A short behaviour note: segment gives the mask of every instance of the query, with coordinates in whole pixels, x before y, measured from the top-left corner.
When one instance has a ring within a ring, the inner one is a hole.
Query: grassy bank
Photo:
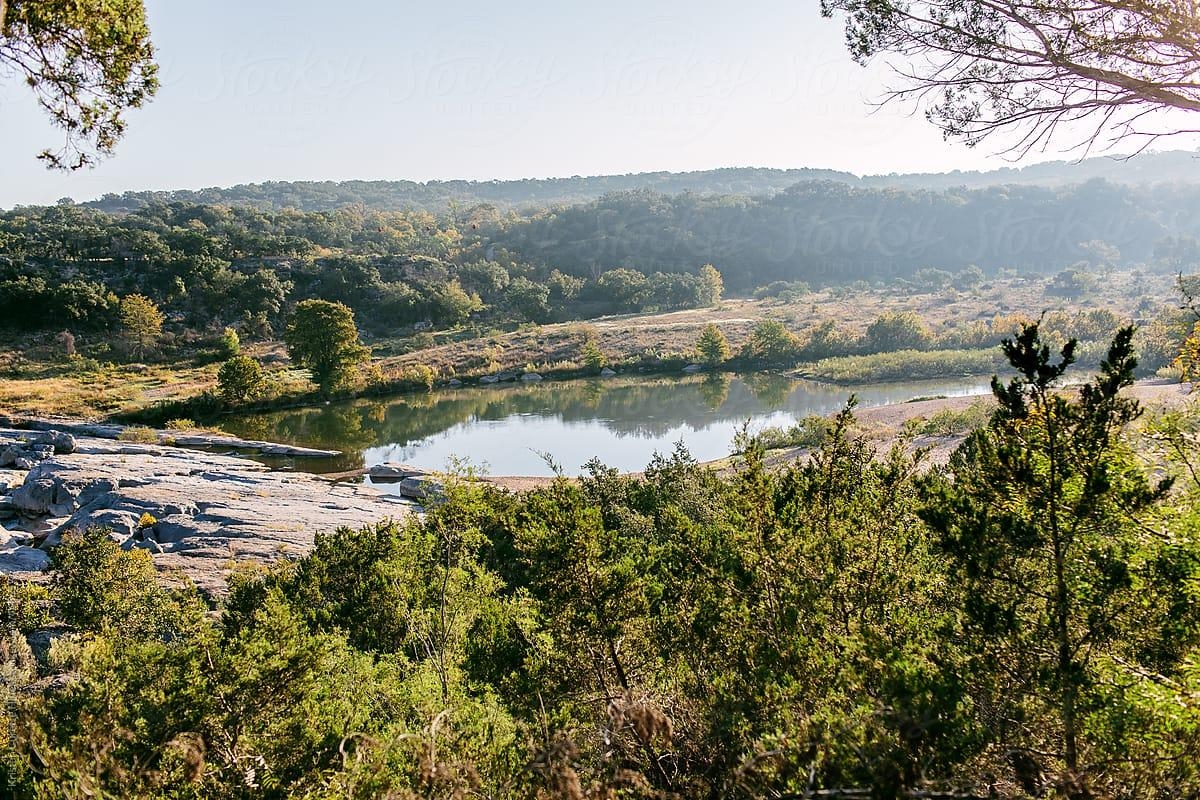
[[[884,353],[828,358],[798,367],[794,374],[805,378],[845,384],[850,384],[943,378],[952,376],[991,375],[1003,370],[1006,365],[1003,354],[998,347],[979,349],[926,351],[906,350]]]

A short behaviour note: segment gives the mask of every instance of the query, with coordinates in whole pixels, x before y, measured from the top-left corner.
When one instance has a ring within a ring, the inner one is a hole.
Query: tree
[[[885,312],[868,326],[865,335],[865,344],[868,352],[886,352],[909,349],[925,349],[932,342],[932,336],[924,322],[915,312]]]
[[[951,460],[952,479],[938,480],[922,515],[940,537],[961,582],[964,623],[974,651],[976,700],[1026,791],[1040,797],[1051,784],[1036,776],[1058,776],[1059,796],[1086,797],[1090,773],[1113,769],[1125,743],[1141,736],[1133,713],[1104,731],[1102,719],[1121,702],[1120,673],[1170,673],[1169,664],[1149,656],[1156,651],[1152,621],[1174,581],[1159,556],[1165,549],[1142,531],[1147,514],[1171,484],[1167,479],[1153,486],[1120,440],[1121,431],[1141,413],[1137,401],[1118,394],[1133,381],[1132,327],[1122,328],[1115,336],[1097,377],[1072,399],[1056,384],[1075,359],[1075,340],[1068,341],[1056,363],[1033,323],[1003,342],[1004,352],[1017,375],[1007,386],[994,377],[992,387],[999,406],[988,427],[973,434]]]
[[[284,337],[290,357],[309,371],[323,393],[328,393],[346,384],[357,369],[369,357],[369,350],[361,344],[352,311],[343,304],[320,300],[305,300],[298,304],[288,321]]]
[[[719,305],[724,289],[724,283],[720,272],[712,264],[704,264],[701,268],[699,274],[702,283],[702,287],[698,299],[699,305],[709,307]]]
[[[1090,145],[1106,133],[1115,141],[1127,135],[1156,137],[1180,131],[1161,124],[1145,129],[1137,127],[1153,113],[1169,109],[1200,110],[1200,84],[1194,77],[1200,66],[1200,18],[1190,4],[1152,0],[1092,3],[1087,0],[1054,0],[1042,4],[1020,0],[918,0],[904,3],[885,0],[821,0],[824,16],[845,15],[846,43],[853,58],[863,65],[879,54],[898,54],[902,63],[894,66],[903,84],[889,96],[931,100],[925,114],[949,136],[960,137],[972,145],[1001,130],[1014,130],[1018,135],[1011,147],[1023,154],[1052,140],[1061,125],[1086,124],[1081,143]]]
[[[547,322],[550,317],[549,299],[550,291],[548,286],[534,282],[522,276],[513,279],[509,285],[506,294],[507,302],[520,317],[533,322],[542,323]]]
[[[153,301],[141,294],[132,294],[120,300],[119,314],[122,340],[131,354],[140,359],[154,347],[161,333],[165,317]]]
[[[256,360],[246,355],[237,355],[224,362],[218,372],[218,392],[225,401],[232,403],[243,402],[254,398],[262,392],[264,381],[262,368]]]
[[[797,336],[786,328],[780,321],[773,319],[764,319],[757,323],[743,349],[743,356],[750,359],[770,363],[793,363],[797,360],[801,345]]]
[[[454,279],[434,290],[431,297],[434,318],[441,322],[451,325],[459,325],[467,321],[471,313],[483,310],[483,304],[478,295],[466,292],[458,280]]]
[[[702,361],[709,366],[718,366],[729,358],[731,351],[727,340],[724,334],[717,325],[710,323],[703,328],[697,343],[697,351]]]
[[[110,154],[125,131],[125,111],[142,106],[158,89],[157,68],[142,0],[0,0],[0,65],[22,76],[53,123],[65,133],[65,142],[58,150],[44,150],[38,157],[54,168],[78,169]]]
[[[590,371],[597,372],[603,369],[607,362],[607,358],[604,353],[600,348],[594,334],[589,332],[585,337],[580,348],[580,358],[585,368]]]

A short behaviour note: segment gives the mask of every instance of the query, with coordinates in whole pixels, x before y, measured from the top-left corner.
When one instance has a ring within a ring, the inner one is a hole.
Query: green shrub
[[[742,358],[767,364],[794,364],[799,358],[801,343],[797,336],[786,328],[781,321],[773,319],[764,319],[757,323],[742,351]]]
[[[240,355],[232,358],[224,363],[218,373],[218,392],[225,401],[232,403],[239,403],[254,399],[262,393],[265,383],[262,369],[258,362],[249,356]]]
[[[240,341],[237,333],[233,328],[225,327],[218,340],[217,353],[219,360],[227,360],[239,354],[241,350]]]
[[[594,337],[588,336],[584,341],[580,349],[580,359],[586,369],[593,372],[597,372],[604,368],[607,362],[607,358],[603,352],[599,347]]]
[[[724,334],[716,324],[710,323],[704,327],[697,343],[697,352],[702,362],[710,366],[717,366],[725,362],[730,356],[730,347]]]

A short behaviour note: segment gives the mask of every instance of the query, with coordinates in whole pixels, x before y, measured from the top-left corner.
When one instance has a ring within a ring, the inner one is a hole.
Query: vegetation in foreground
[[[1115,338],[1100,373],[1075,400],[1051,390],[1075,357],[1070,342],[1055,360],[1032,325],[1004,347],[1017,378],[995,386],[996,410],[943,467],[925,471],[901,446],[883,455],[852,435],[849,408],[822,432],[813,459],[770,472],[758,446],[749,446],[736,473],[723,477],[678,452],[633,478],[594,464],[586,477],[515,495],[464,481],[420,519],[321,536],[313,554],[266,571],[242,571],[215,615],[192,589],[161,589],[145,552],[123,552],[96,529],[69,538],[55,552],[50,587],[7,585],[4,592],[6,727],[11,733],[0,763],[10,796],[229,798],[237,797],[754,798],[853,788],[880,799],[950,791],[961,797],[1159,798],[1200,792],[1198,565],[1194,419],[1165,416],[1147,437],[1131,426],[1140,409],[1119,395],[1134,369],[1128,329]]]

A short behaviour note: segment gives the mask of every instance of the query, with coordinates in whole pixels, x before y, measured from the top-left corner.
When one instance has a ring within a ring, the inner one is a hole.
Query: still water
[[[966,395],[987,392],[987,381],[975,378],[883,384],[850,388],[767,375],[735,376],[715,374],[706,376],[618,378],[475,387],[226,418],[220,427],[239,436],[342,451],[340,458],[273,461],[274,466],[321,472],[346,471],[387,461],[399,461],[430,469],[443,469],[456,459],[491,475],[552,475],[547,457],[573,475],[592,457],[623,471],[641,470],[655,452],[670,453],[681,440],[695,458],[702,461],[728,456],[735,433],[748,422],[751,432],[770,426],[788,426],[800,416],[837,412],[853,391],[862,407],[904,402],[917,397]]]

